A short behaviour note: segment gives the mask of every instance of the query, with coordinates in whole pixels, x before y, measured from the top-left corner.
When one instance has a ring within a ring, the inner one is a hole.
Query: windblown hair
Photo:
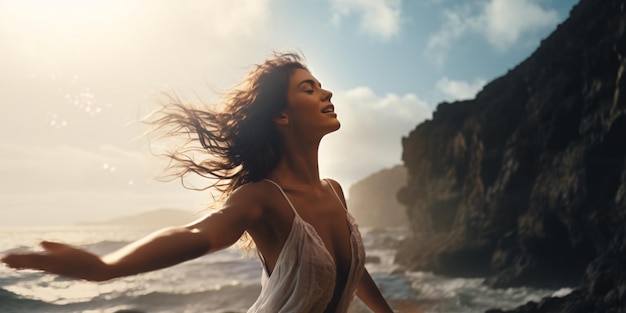
[[[274,53],[272,57],[257,65],[249,73],[245,80],[224,95],[220,103],[223,108],[219,110],[205,105],[201,108],[182,103],[178,98],[170,97],[170,103],[164,105],[148,118],[148,123],[154,126],[160,137],[181,137],[186,138],[183,144],[165,154],[170,160],[165,177],[172,180],[180,179],[186,188],[202,190],[215,187],[225,197],[241,185],[262,179],[277,166],[282,152],[274,119],[287,105],[287,92],[289,85],[289,78],[295,69],[307,69],[299,55],[292,53]],[[184,179],[188,174],[195,174],[211,179],[211,183],[203,188],[191,188],[186,185]]]

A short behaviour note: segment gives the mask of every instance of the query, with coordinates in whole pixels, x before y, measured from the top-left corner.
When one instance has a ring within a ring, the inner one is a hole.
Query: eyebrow
[[[316,85],[314,80],[311,79],[308,79],[301,81],[297,86],[296,88],[298,88],[303,84],[307,84],[307,83],[311,85],[311,86],[315,86]],[[318,82],[318,86],[321,88],[322,84]]]

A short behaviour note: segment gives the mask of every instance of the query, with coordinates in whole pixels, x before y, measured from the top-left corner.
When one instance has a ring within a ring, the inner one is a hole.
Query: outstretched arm
[[[357,288],[357,295],[373,312],[377,313],[384,312],[382,313],[394,312],[390,307],[383,297],[379,289],[371,277],[371,276],[366,269]],[[400,303],[395,312],[404,313],[423,313],[422,310],[413,304],[409,303]]]
[[[62,243],[45,241],[41,242],[43,252],[36,252],[9,254],[3,257],[1,261],[10,267],[20,269],[29,269],[40,270],[54,274],[93,281],[103,281],[118,277],[145,272],[173,265],[202,255],[208,251],[210,243],[198,233],[185,227],[172,227],[155,232],[108,255],[100,256],[79,248]]]
[[[28,253],[10,254],[5,256],[1,259],[7,266],[20,269],[34,269],[65,276],[95,281],[99,281],[151,271],[167,267],[228,247],[237,241],[246,229],[258,222],[262,215],[262,208],[257,205],[251,205],[235,192],[231,196],[223,209],[188,225],[163,229],[153,233],[114,252],[104,256],[98,256],[84,250],[60,243],[43,241],[41,244],[45,251]]]
[[[357,291],[356,295],[375,313],[393,313],[393,311],[383,297],[380,291],[367,270],[365,270],[360,281],[357,286]]]

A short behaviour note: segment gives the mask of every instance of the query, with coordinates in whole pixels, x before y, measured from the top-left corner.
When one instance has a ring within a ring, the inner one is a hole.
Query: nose
[[[330,101],[333,95],[333,93],[331,91],[323,89],[323,91],[324,91],[322,100],[325,101]]]

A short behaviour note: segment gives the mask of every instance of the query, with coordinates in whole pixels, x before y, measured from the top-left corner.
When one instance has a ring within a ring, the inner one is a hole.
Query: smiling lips
[[[334,105],[331,104],[326,106],[322,109],[322,113],[334,113]]]

